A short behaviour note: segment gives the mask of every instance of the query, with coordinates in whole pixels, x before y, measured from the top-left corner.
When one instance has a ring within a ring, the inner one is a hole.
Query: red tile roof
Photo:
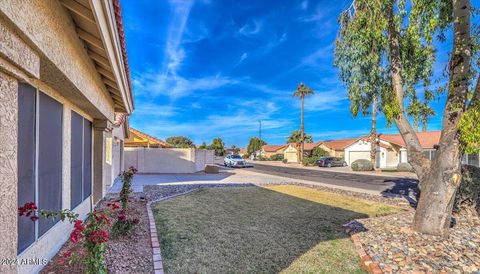
[[[129,129],[131,133],[136,134],[136,135],[146,139],[153,144],[155,144],[165,148],[169,148],[173,147],[172,145],[161,140],[157,138],[142,132],[131,127]]]
[[[321,142],[318,142],[314,143],[304,143],[304,151],[308,151],[312,150],[319,145],[320,145]],[[288,145],[292,146],[294,148],[300,148],[300,143],[288,143]]]
[[[326,141],[319,142],[322,144],[331,149],[336,150],[342,150],[344,149],[358,140],[358,138],[353,139],[353,138],[351,139],[343,139]]]
[[[429,132],[417,132],[417,136],[422,146],[422,148],[432,148],[439,143],[441,134],[441,131],[431,131]],[[399,134],[380,134],[380,139],[400,146],[405,147],[406,147],[405,143],[402,136]]]
[[[130,96],[131,96],[132,104],[133,106],[133,99],[134,101],[131,81],[127,55],[126,46],[126,42],[123,24],[122,16],[121,11],[120,0],[113,0],[113,4],[115,16],[116,24],[121,46],[123,60],[129,88]]]
[[[287,145],[265,145],[261,147],[263,148],[262,149],[266,152],[275,152],[285,147]]]

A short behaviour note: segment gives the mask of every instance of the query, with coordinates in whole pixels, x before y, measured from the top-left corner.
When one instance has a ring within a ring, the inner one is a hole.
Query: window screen
[[[84,138],[84,153],[83,176],[84,180],[83,185],[83,200],[91,195],[92,187],[92,123],[84,118],[84,134],[83,132]]]
[[[71,203],[70,208],[72,209],[81,203],[83,194],[83,153],[83,117],[76,113],[72,111],[71,114]]]
[[[62,128],[63,106],[57,101],[39,91],[38,116],[38,205],[40,209],[46,209],[56,211],[61,210],[62,204],[62,148],[63,144],[62,139]],[[39,221],[38,236],[42,235],[55,224],[59,220],[54,220],[41,218]]]
[[[18,101],[18,152],[17,156],[18,178],[18,190],[17,194],[19,207],[28,202],[35,202],[35,157],[36,153],[35,142],[35,135],[36,89],[26,84],[19,84]],[[19,254],[35,241],[35,223],[27,218],[18,218],[18,246],[17,250]]]

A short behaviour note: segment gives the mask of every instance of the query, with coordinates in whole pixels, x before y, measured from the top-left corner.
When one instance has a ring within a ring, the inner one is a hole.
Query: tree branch
[[[401,59],[400,52],[399,35],[394,22],[394,5],[395,1],[391,1],[387,14],[388,24],[388,32],[389,52],[392,69],[392,85],[398,105],[400,109],[398,116],[395,118],[395,122],[406,145],[409,156],[409,161],[417,173],[420,179],[423,177],[430,166],[430,161],[423,154],[423,150],[420,142],[415,132],[415,131],[406,117],[404,106],[404,98],[401,71]]]

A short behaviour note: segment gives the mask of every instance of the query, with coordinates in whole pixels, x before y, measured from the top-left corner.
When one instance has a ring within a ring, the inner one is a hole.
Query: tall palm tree
[[[314,91],[302,83],[299,83],[299,84],[293,94],[294,97],[300,97],[301,101],[300,129],[301,139],[300,137],[301,144],[300,163],[303,163],[304,151],[304,101],[305,97],[309,95],[313,95]]]

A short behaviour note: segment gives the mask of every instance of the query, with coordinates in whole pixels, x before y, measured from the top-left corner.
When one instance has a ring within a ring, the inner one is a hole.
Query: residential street
[[[318,170],[306,169],[260,164],[255,162],[249,170],[254,172],[285,177],[295,179],[299,179],[307,181],[318,182],[329,185],[356,188],[387,193],[404,194],[416,188],[417,180],[411,178],[360,174],[325,171],[320,169]]]

